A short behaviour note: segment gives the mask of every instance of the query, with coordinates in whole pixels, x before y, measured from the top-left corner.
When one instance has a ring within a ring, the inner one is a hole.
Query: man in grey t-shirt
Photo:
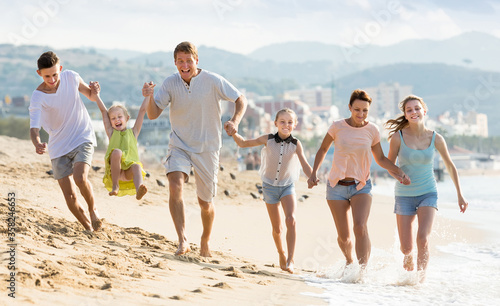
[[[188,42],[182,42],[174,49],[174,59],[178,72],[166,78],[154,98],[155,103],[149,103],[147,111],[148,119],[157,119],[166,107],[170,105],[170,120],[172,128],[165,165],[170,190],[169,201],[169,207],[179,239],[179,245],[175,255],[181,255],[190,251],[185,232],[185,225],[184,206],[182,194],[183,186],[193,166],[194,169],[198,199],[201,209],[201,215],[203,226],[200,248],[200,256],[210,257],[209,241],[215,214],[213,199],[216,193],[218,167],[219,169],[219,151],[222,145],[221,136],[222,131],[221,122],[221,101],[226,100],[235,103],[235,109],[232,118],[223,124],[225,131],[230,136],[237,132],[238,126],[247,106],[246,98],[230,83],[221,76],[198,68],[198,56],[196,47]],[[154,84],[145,82],[143,89],[143,96],[154,95]]]

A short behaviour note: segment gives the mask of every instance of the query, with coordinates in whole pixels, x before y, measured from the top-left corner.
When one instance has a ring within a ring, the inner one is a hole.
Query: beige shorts
[[[166,169],[167,177],[169,173],[179,171],[184,173],[189,176],[192,166],[194,170],[195,180],[197,190],[197,196],[202,200],[210,203],[215,196],[217,191],[217,177],[219,166],[219,151],[215,151],[198,153],[192,153],[176,147],[169,147],[169,148],[164,165]]]
[[[89,165],[91,165],[93,153],[94,153],[94,147],[92,143],[87,142],[80,145],[74,149],[70,152],[60,157],[51,160],[53,172],[54,179],[58,180],[63,178],[72,174],[73,172],[74,163],[79,162],[83,162]]]

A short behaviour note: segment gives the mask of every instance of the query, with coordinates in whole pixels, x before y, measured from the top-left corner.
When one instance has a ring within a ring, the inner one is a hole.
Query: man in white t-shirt
[[[178,72],[166,78],[154,99],[155,103],[149,103],[147,111],[148,119],[157,119],[166,107],[170,105],[170,121],[172,130],[170,135],[169,148],[166,159],[165,166],[170,189],[169,202],[169,207],[179,239],[179,246],[175,254],[181,255],[190,251],[185,233],[185,220],[182,190],[192,167],[194,171],[203,227],[200,248],[200,256],[210,257],[209,241],[215,214],[213,202],[216,192],[219,163],[219,151],[222,145],[221,102],[223,100],[235,103],[234,116],[228,121],[224,123],[224,128],[229,136],[236,132],[247,105],[246,98],[230,83],[220,75],[197,68],[198,56],[196,47],[188,42],[182,42],[174,49],[174,62],[177,68]],[[154,84],[146,83],[143,88],[143,96],[154,95]]]
[[[49,51],[42,54],[38,60],[38,68],[37,72],[44,80],[32,94],[29,110],[30,114],[30,136],[38,154],[43,154],[48,151],[51,160],[54,178],[58,181],[68,207],[73,214],[87,231],[96,231],[102,228],[102,224],[94,200],[92,187],[88,179],[88,175],[96,142],[95,133],[92,127],[90,117],[84,105],[79,93],[83,93],[90,101],[96,101],[96,97],[99,91],[99,83],[91,82],[89,87],[76,72],[69,70],[63,71],[56,53]],[[78,202],[75,185],[77,186],[88,205],[90,221]],[[40,128],[44,129],[49,135],[48,145],[40,141]]]

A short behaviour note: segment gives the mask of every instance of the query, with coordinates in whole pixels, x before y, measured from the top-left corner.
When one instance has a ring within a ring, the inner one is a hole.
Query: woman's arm
[[[387,170],[397,179],[403,184],[408,185],[411,183],[409,178],[403,171],[384,155],[380,142],[371,147],[372,149],[372,153],[378,165]]]
[[[468,207],[468,203],[462,194],[459,178],[458,172],[449,154],[445,140],[440,134],[436,133],[435,142],[435,146],[440,155],[453,182],[455,186],[457,194],[458,202],[459,207],[461,212],[464,213]]]
[[[308,188],[312,188],[318,184],[319,180],[317,177],[317,172],[323,161],[327,153],[333,142],[333,138],[327,133],[324,138],[321,145],[316,154],[311,174],[309,177],[308,182]]]

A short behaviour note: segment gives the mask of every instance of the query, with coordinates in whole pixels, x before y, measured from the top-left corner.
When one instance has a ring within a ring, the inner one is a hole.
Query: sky
[[[20,45],[44,45],[56,49],[88,47],[107,49],[122,49],[146,52],[171,51],[181,41],[190,41],[198,46],[203,45],[241,54],[248,54],[261,47],[275,43],[295,41],[311,41],[348,46],[363,44],[390,45],[409,39],[426,39],[441,40],[471,31],[484,32],[500,38],[500,1],[468,0],[415,1],[411,0],[191,0],[39,0],[14,1],[0,0],[0,9],[3,13],[0,19],[0,43]]]

